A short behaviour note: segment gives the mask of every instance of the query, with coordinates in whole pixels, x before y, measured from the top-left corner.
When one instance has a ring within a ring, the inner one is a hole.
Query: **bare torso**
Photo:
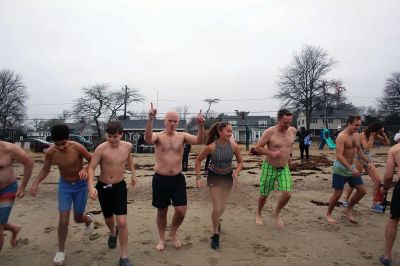
[[[175,132],[169,135],[164,132],[160,132],[162,133],[158,133],[157,140],[154,145],[155,145],[155,154],[156,158],[155,165],[155,172],[161,175],[168,176],[173,176],[181,173],[182,169],[182,160],[184,143],[185,139],[184,137],[184,133]]]
[[[124,141],[120,141],[116,147],[112,146],[107,142],[100,145],[97,149],[99,149],[101,155],[100,164],[101,172],[99,180],[104,183],[109,184],[113,184],[121,182],[124,178],[124,171],[126,167],[127,160],[132,149],[132,144]]]
[[[79,151],[78,145],[74,142],[69,141],[67,146],[65,150],[61,151],[54,146],[48,149],[46,155],[51,160],[53,165],[57,165],[59,169],[60,176],[65,180],[70,182],[79,181],[79,172],[83,167],[83,157]]]
[[[359,134],[348,134],[346,130],[340,133],[337,138],[337,143],[338,141],[342,141],[344,142],[343,155],[344,159],[350,164],[353,164],[354,159],[355,155],[357,152],[357,146],[359,146]]]
[[[270,152],[280,151],[280,155],[276,157],[269,155],[265,155],[264,159],[273,166],[278,168],[283,167],[288,163],[292,149],[293,144],[296,136],[296,129],[290,126],[287,130],[283,131],[278,130],[278,126],[274,126],[269,128],[268,140],[265,146]]]
[[[13,166],[13,161],[10,149],[10,145],[16,145],[14,144],[0,142],[0,190],[15,182],[16,180],[16,176],[13,169],[12,164]]]

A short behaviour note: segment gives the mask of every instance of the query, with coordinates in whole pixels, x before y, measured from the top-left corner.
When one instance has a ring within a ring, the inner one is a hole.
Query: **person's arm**
[[[97,190],[94,185],[94,176],[95,170],[97,166],[100,162],[101,158],[101,154],[102,146],[99,146],[94,152],[93,157],[92,157],[88,167],[88,185],[89,195],[92,200],[95,200],[97,197]]]
[[[369,138],[367,139],[365,134],[360,134],[359,137],[360,135],[359,139],[362,146],[366,148],[365,149],[366,151],[370,151],[372,149],[376,134],[375,132],[371,132]]]
[[[237,179],[241,170],[242,170],[243,166],[243,159],[240,152],[240,148],[238,144],[232,143],[232,144],[234,147],[234,152],[237,163],[237,165],[234,172],[233,173],[233,178]]]
[[[369,170],[373,165],[373,164],[370,160],[365,154],[362,150],[359,141],[360,137],[357,137],[356,140],[357,149],[357,153],[359,157],[363,162],[363,163]]]
[[[196,159],[195,164],[196,181],[196,185],[197,187],[201,187],[202,186],[201,175],[200,173],[201,169],[201,162],[208,156],[206,155],[212,154],[213,149],[212,146],[214,144],[209,144],[211,145],[207,145],[199,154]]]
[[[384,131],[384,129],[383,127],[377,136],[376,134],[376,139],[381,142],[382,145],[389,145],[390,143],[390,142],[387,136]]]
[[[88,152],[88,151],[83,145],[79,144],[76,146],[78,151],[80,155],[81,156],[86,159],[87,162],[90,163],[91,159],[93,155],[92,153]],[[79,172],[79,176],[81,180],[87,180],[88,176],[88,166],[89,164],[88,164],[82,168]]]
[[[32,196],[36,196],[38,191],[39,185],[48,175],[49,174],[52,162],[52,151],[50,150],[49,149],[45,155],[45,158],[44,163],[42,168],[32,185],[30,189],[30,192]]]
[[[392,182],[395,169],[395,153],[393,152],[393,148],[391,148],[388,153],[387,162],[384,175],[383,183],[383,189],[384,191],[388,191],[390,189]]]
[[[153,108],[153,103],[151,103],[151,107],[149,111],[149,118],[146,125],[144,137],[144,140],[146,144],[153,144],[156,142],[157,138],[157,134],[154,134],[153,131],[153,121],[155,120],[157,112],[157,111],[158,110]]]
[[[257,143],[255,147],[256,152],[260,155],[265,155],[270,156],[274,158],[279,157],[281,153],[281,151],[270,151],[266,145],[268,146],[267,142],[268,143],[272,133],[273,132],[269,129],[268,129],[264,131],[261,137]]]
[[[131,187],[134,188],[136,184],[137,180],[136,176],[134,163],[132,154],[133,153],[129,152],[127,160],[127,167],[131,172]],[[132,149],[132,145],[130,145],[130,150]]]
[[[23,149],[13,144],[14,145],[11,149],[11,158],[24,165],[24,171],[23,178],[19,187],[17,191],[16,196],[17,198],[21,198],[24,196],[26,187],[31,176],[33,167],[33,161]]]

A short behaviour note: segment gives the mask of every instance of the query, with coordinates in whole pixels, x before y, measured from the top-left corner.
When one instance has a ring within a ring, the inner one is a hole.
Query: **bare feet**
[[[272,215],[276,222],[276,225],[278,229],[282,229],[284,228],[284,224],[279,215],[279,214],[274,211],[273,211]]]
[[[259,225],[263,225],[263,220],[261,216],[262,215],[257,214],[256,217],[256,224]]]
[[[178,249],[181,247],[181,243],[179,239],[178,239],[176,235],[172,235],[172,233],[170,236],[173,244],[177,250]]]
[[[345,209],[347,210],[343,211],[344,214],[348,219],[351,223],[356,224],[358,223],[354,217],[351,212],[351,210]]]
[[[12,231],[12,236],[10,240],[11,245],[12,247],[16,247],[17,243],[17,236],[22,227],[19,225],[15,225],[15,230]]]
[[[163,251],[165,247],[164,242],[165,241],[160,240],[157,246],[156,245],[156,250],[159,251]]]
[[[336,224],[337,222],[338,221],[331,216],[332,215],[328,215],[327,214],[326,219],[330,224]]]

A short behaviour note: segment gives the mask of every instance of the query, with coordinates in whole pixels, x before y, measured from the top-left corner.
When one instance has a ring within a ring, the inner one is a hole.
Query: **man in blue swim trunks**
[[[4,238],[3,234],[4,230],[12,231],[11,244],[15,248],[17,240],[17,235],[21,229],[21,226],[12,224],[7,221],[9,217],[15,198],[22,198],[24,195],[26,186],[30,178],[33,167],[33,160],[28,156],[24,150],[14,144],[2,141],[0,141],[0,252],[4,243]],[[17,178],[12,167],[14,161],[18,162],[24,165],[24,175],[20,187],[18,188]]]
[[[74,210],[74,219],[76,223],[85,223],[87,235],[93,230],[94,222],[94,216],[90,213],[85,213],[88,192],[87,185],[87,167],[83,167],[83,157],[89,162],[92,156],[83,145],[73,141],[69,141],[69,129],[67,125],[63,124],[59,124],[51,127],[51,136],[55,144],[47,150],[43,167],[32,185],[30,191],[33,196],[37,195],[39,184],[48,176],[52,164],[57,165],[59,169],[60,175],[58,190],[59,220],[58,231],[58,250],[53,261],[55,265],[64,265],[65,261],[65,243],[67,236],[70,213],[72,202]]]
[[[333,166],[333,170],[332,185],[334,192],[330,199],[326,218],[329,223],[334,224],[338,223],[332,216],[332,211],[343,193],[343,189],[346,182],[349,183],[350,187],[355,187],[356,193],[350,198],[348,206],[344,213],[351,223],[357,223],[352,214],[352,209],[366,193],[361,174],[354,165],[354,158],[356,153],[364,163],[370,168],[372,164],[362,151],[360,145],[358,133],[358,130],[361,125],[361,116],[349,116],[346,129],[339,134],[336,140],[336,159]]]

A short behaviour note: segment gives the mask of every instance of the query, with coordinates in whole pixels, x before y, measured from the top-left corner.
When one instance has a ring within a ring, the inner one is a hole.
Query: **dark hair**
[[[293,115],[289,110],[285,109],[280,109],[277,114],[278,118],[279,121],[283,116],[291,116]]]
[[[215,141],[214,140],[219,138],[219,131],[223,130],[226,126],[230,125],[230,123],[226,122],[215,122],[211,127],[209,131],[209,134],[206,145],[208,145]]]
[[[113,120],[108,123],[106,128],[106,132],[110,134],[116,134],[114,133],[122,134],[123,132],[123,127],[122,123],[118,120]]]
[[[69,128],[67,125],[63,124],[56,124],[58,125],[54,125],[51,129],[51,137],[53,141],[69,140]]]
[[[350,115],[347,120],[347,126],[350,122],[351,125],[355,120],[361,120],[361,117],[358,115]]]
[[[379,132],[383,127],[383,125],[381,123],[377,122],[371,122],[373,123],[369,124],[365,131],[365,134],[368,140],[369,136],[370,137],[371,132]]]

